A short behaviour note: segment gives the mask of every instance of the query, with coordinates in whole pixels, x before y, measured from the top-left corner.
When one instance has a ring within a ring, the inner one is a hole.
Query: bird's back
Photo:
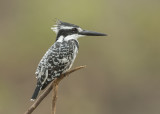
[[[45,88],[53,79],[59,76],[63,73],[70,69],[75,59],[76,55],[78,51],[78,41],[73,39],[72,40],[60,42],[56,42],[50,47],[41,60],[38,66],[35,74],[36,74],[38,79],[37,84],[38,85],[42,86],[41,90]]]

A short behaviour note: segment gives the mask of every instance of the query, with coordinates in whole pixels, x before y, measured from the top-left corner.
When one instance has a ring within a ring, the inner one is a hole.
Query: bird
[[[57,20],[55,25],[52,27],[51,28],[56,34],[56,40],[54,44],[49,48],[40,61],[36,70],[35,75],[36,73],[37,82],[36,87],[33,94],[31,98],[31,101],[34,101],[37,97],[40,90],[44,90],[50,82],[51,82],[56,78],[57,78],[62,74],[69,70],[72,66],[77,54],[79,49],[79,45],[78,38],[82,37],[83,36],[107,36],[107,34],[92,31],[84,30],[80,27],[80,26],[66,22],[65,22],[58,20]]]

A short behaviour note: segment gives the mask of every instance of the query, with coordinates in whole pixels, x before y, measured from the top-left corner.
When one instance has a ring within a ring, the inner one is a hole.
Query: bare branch
[[[58,85],[61,80],[65,77],[74,72],[78,70],[87,67],[85,66],[80,66],[75,68],[71,70],[70,70],[63,74],[58,78],[55,79],[47,88],[39,97],[24,114],[31,114],[37,107],[45,97],[49,94],[52,89],[53,89],[53,93],[52,108],[52,114],[55,114],[55,111],[56,107],[55,107],[57,96]]]
[[[58,85],[53,83],[53,93],[52,98],[53,96],[52,101],[52,110],[51,114],[55,114],[56,110],[56,103],[57,97]]]

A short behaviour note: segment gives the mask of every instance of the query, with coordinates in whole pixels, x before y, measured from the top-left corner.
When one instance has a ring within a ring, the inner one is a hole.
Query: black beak
[[[81,35],[92,36],[107,36],[107,34],[95,32],[93,31],[84,30],[78,33]]]

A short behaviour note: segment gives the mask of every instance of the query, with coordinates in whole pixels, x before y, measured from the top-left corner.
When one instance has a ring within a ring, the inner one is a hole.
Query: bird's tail
[[[36,99],[41,88],[41,86],[36,86],[35,90],[32,96],[31,101],[34,101]]]

